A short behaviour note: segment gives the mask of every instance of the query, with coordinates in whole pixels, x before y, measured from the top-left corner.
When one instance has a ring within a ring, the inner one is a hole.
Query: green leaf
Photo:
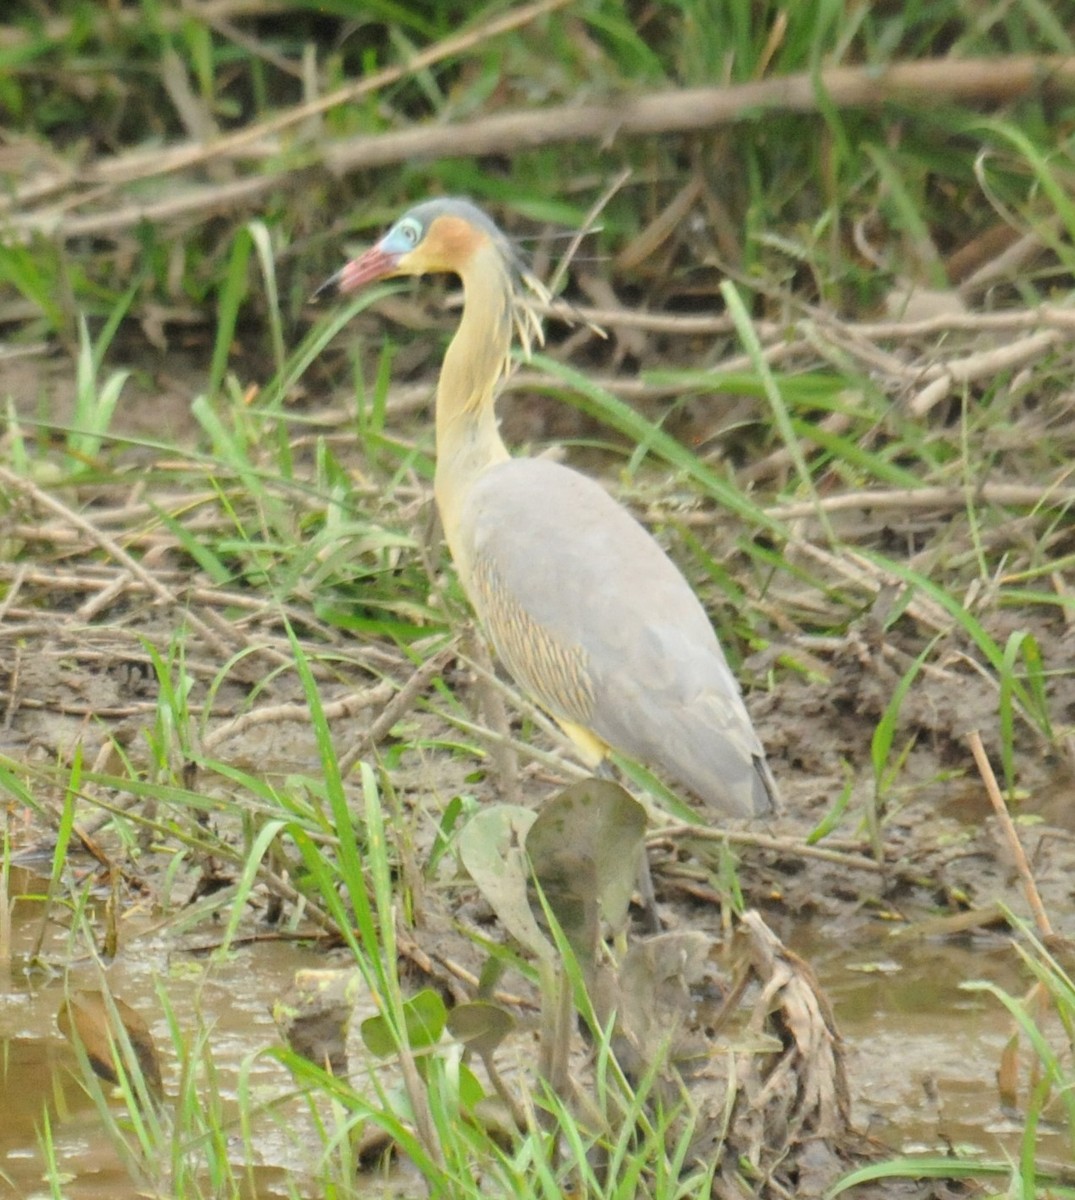
[[[592,963],[597,946],[601,919],[616,933],[623,928],[641,865],[646,821],[645,809],[619,783],[590,777],[573,784],[545,804],[525,837],[525,847],[535,875],[556,918],[580,962]]]
[[[460,832],[459,851],[461,861],[506,930],[525,948],[543,960],[552,960],[554,948],[536,923],[529,899],[530,868],[523,846],[526,835],[537,817],[532,811],[521,806],[499,805],[478,811]]]
[[[440,1039],[446,1027],[447,1010],[441,995],[428,987],[402,1003],[403,1027],[407,1045],[414,1051],[420,1051],[435,1045]],[[363,1041],[371,1053],[381,1058],[386,1058],[398,1053],[399,1047],[392,1024],[382,1014],[364,1020],[360,1028]]]

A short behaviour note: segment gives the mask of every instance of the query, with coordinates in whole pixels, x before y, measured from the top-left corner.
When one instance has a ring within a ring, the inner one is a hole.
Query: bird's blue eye
[[[420,239],[422,230],[418,222],[412,219],[407,219],[400,222],[396,227],[396,231],[409,245],[413,246],[417,244]]]

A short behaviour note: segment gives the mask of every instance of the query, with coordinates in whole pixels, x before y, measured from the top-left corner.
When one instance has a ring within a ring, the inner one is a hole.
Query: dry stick
[[[1025,363],[1039,358],[1066,340],[1064,334],[1057,330],[1045,330],[1008,344],[932,366],[922,373],[923,378],[935,377],[932,382],[911,399],[908,406],[910,413],[916,417],[924,416],[959,385],[991,377],[1002,371],[1021,366]]]
[[[580,764],[576,758],[548,750],[543,750],[532,743],[515,737],[503,735],[485,725],[452,715],[441,714],[457,729],[473,736],[488,744],[500,739],[508,742],[516,754],[549,770],[557,776],[574,780],[592,777],[593,772]],[[553,739],[566,743],[566,734],[549,727],[552,723],[539,712],[540,720],[535,722]],[[526,711],[528,706],[520,698],[517,702],[521,711]],[[472,669],[477,665],[471,662]]]
[[[856,491],[822,498],[818,503],[828,512],[848,510],[859,512],[870,509],[881,510],[958,509],[967,506],[968,494],[963,488],[940,486],[927,486],[917,489],[893,489],[874,492]],[[1075,488],[1050,488],[1045,484],[987,484],[973,492],[973,499],[980,503],[1037,508],[1047,502],[1050,509],[1075,503]],[[786,521],[810,516],[817,507],[812,503],[796,502],[766,507],[766,513],[778,521]]]
[[[1027,233],[1000,253],[986,261],[980,268],[958,285],[958,294],[964,300],[970,300],[977,294],[983,293],[995,282],[1021,276],[1027,263],[1046,247],[1042,232]],[[1063,220],[1059,216],[1045,221],[1045,228],[1059,234],[1063,227]]]
[[[816,321],[806,320],[799,322],[797,328],[803,335],[811,350],[825,361],[832,361],[839,371],[842,366],[842,355],[848,355],[871,368],[871,373],[879,373],[888,377],[914,384],[922,378],[922,363],[909,363],[897,353],[881,348],[874,339],[865,338],[850,327],[822,319]]]
[[[225,636],[233,638],[248,624],[257,619],[270,617],[274,620],[307,618],[290,607],[224,590],[204,587],[192,587],[184,590],[188,601],[205,605],[207,621],[218,623]],[[82,573],[49,571],[38,569],[13,571],[0,562],[0,581],[14,574],[20,576],[22,582],[55,590],[98,591],[112,587],[115,576],[108,574],[108,567]],[[162,571],[147,583],[143,577],[128,580],[125,590],[131,594],[140,595],[147,591],[160,597],[163,581],[173,579],[186,581],[182,572]],[[264,632],[256,650],[281,666],[293,663],[289,644]],[[364,661],[359,664],[365,667],[375,664],[388,670],[399,666],[400,657],[376,646],[363,646]],[[246,610],[250,615],[239,620],[226,621],[214,610],[213,606]],[[178,598],[164,587],[164,592],[173,604],[178,604]],[[0,638],[10,635],[8,627],[0,624]],[[314,675],[324,675],[323,670],[318,663],[313,663]],[[95,626],[85,632],[97,635],[101,629]]]
[[[680,824],[671,824],[657,829],[647,836],[647,845],[657,847],[665,840],[728,843],[837,864],[850,869],[867,871],[876,874],[882,870],[882,866],[874,859],[862,855],[804,843],[800,839],[782,838],[760,833],[707,826]]]
[[[308,614],[300,612],[292,606],[281,606],[275,602],[217,588],[195,586],[186,589],[185,594],[189,600],[206,606],[244,610],[248,616],[230,623],[229,628],[238,627],[256,618],[291,619],[295,622],[308,620]],[[96,592],[111,586],[114,578],[107,565],[89,567],[83,572],[20,568],[15,572],[6,564],[0,562],[0,580],[19,574],[24,583],[59,590]],[[364,648],[368,655],[388,667],[398,666],[400,659],[399,655],[391,655],[379,647],[369,646]],[[156,591],[156,585],[148,585],[141,578],[127,582],[127,590],[136,595]],[[160,570],[157,574],[157,583],[168,581],[186,582],[188,578],[184,572]],[[67,539],[53,537],[50,532],[49,540],[59,545],[69,545]],[[28,535],[43,541],[43,533],[34,534],[31,527],[26,527]],[[292,662],[289,656],[282,656],[280,662]],[[88,551],[90,547],[79,546],[78,549]]]
[[[910,339],[930,337],[939,333],[956,332],[1018,331],[1043,326],[1075,331],[1075,310],[1054,304],[1045,304],[1011,311],[979,313],[953,312],[912,320],[858,321],[839,319],[838,331],[870,339]],[[566,305],[555,301],[544,310],[547,315],[562,317],[567,320],[582,318],[598,324],[673,335],[694,336],[735,332],[731,317],[721,314],[708,316],[656,313],[618,308],[611,309]],[[800,319],[784,321],[759,319],[753,323],[761,339],[766,340],[781,338],[801,325],[817,323],[824,328],[834,323],[833,315],[820,309],[808,308]]]
[[[0,466],[0,480],[8,487],[25,495],[39,505],[78,529],[89,538],[91,542],[123,566],[155,596],[170,607],[182,607],[178,598],[113,539],[109,537],[82,516],[62,503],[33,483]],[[187,610],[186,617],[190,624],[216,652],[226,656],[230,651],[206,623]]]
[[[262,59],[285,75],[289,75],[302,82],[304,66],[303,60],[296,62],[284,55],[275,51],[263,42],[247,34],[236,25],[228,12],[214,12],[209,4],[198,3],[196,8],[191,0],[186,0],[180,4],[183,11],[200,19],[212,28],[223,38],[230,41],[252,56]],[[256,8],[253,15],[260,20],[266,14],[262,8]],[[214,7],[229,7],[230,5]]]
[[[183,191],[163,201],[144,204],[109,205],[108,210],[83,216],[69,215],[64,210],[11,215],[4,224],[7,230],[28,235],[39,234],[69,240],[82,237],[115,234],[134,228],[144,222],[157,224],[188,215],[237,207],[245,202],[251,204],[265,193],[278,187],[285,181],[288,171],[275,171],[266,174]]]
[[[242,714],[218,728],[204,738],[203,749],[209,752],[229,739],[253,727],[271,723],[293,723],[310,724],[310,706],[305,703],[283,703],[259,708]],[[385,681],[362,692],[355,692],[323,705],[323,713],[326,720],[342,720],[389,699],[394,689],[390,682]]]
[[[200,165],[247,147],[293,126],[300,125],[329,110],[380,90],[411,74],[425,69],[447,58],[468,52],[484,42],[528,24],[568,4],[571,0],[540,0],[536,3],[515,9],[476,28],[443,40],[416,54],[405,63],[387,68],[337,89],[327,95],[294,107],[278,115],[205,144],[183,145],[147,156],[143,150],[81,173],[82,181],[114,184],[146,179]],[[274,184],[287,172],[274,172],[251,182]],[[18,190],[4,206],[16,208],[23,204],[24,198]],[[273,144],[265,154],[278,155],[280,146]]]
[[[203,625],[206,630],[216,630],[225,639],[232,638],[247,648],[254,650],[260,655],[279,666],[291,667],[295,664],[290,648],[286,654],[265,640],[256,647],[245,630],[241,633],[238,626],[214,608],[205,608]],[[318,671],[311,665],[316,677]],[[221,641],[220,645],[227,645],[227,641]]]
[[[632,171],[626,167],[609,185],[588,211],[578,231],[571,240],[551,278],[547,282],[548,292],[555,293],[566,274],[584,238],[593,231],[598,217],[614,196],[629,181]],[[605,333],[597,327],[591,326],[603,338]],[[572,306],[566,306],[570,311]]]
[[[771,479],[791,470],[793,466],[793,456],[788,445],[781,445],[770,453],[743,468],[740,472],[740,478],[745,486]],[[834,411],[826,414],[814,428],[824,433],[842,435],[850,428],[852,421],[849,413]],[[804,456],[810,454],[817,446],[811,437],[801,437],[799,445]],[[817,504],[813,500],[808,506],[811,515],[817,512]]]
[[[22,563],[16,567],[11,585],[6,595],[0,603],[0,625],[2,625],[7,614],[13,608],[15,600],[21,590],[28,571],[28,564]]]
[[[793,538],[787,543],[787,556],[798,555],[811,559],[830,572],[833,580],[842,579],[847,585],[855,587],[871,597],[876,597],[889,580],[887,574],[873,562],[847,547],[842,554],[837,554],[799,538]],[[920,595],[907,606],[908,615],[937,631],[950,629],[954,621],[940,605],[926,596]]]
[[[613,274],[632,273],[654,256],[670,237],[675,236],[684,226],[697,202],[704,194],[705,186],[698,171],[693,171],[687,182],[650,222],[620,250],[613,260]]]
[[[102,611],[112,605],[130,586],[133,580],[129,571],[121,571],[109,583],[81,604],[74,614],[76,618],[88,624]]]
[[[342,778],[348,774],[362,755],[382,740],[399,720],[414,704],[421,693],[455,653],[455,645],[450,645],[437,653],[418,667],[392,700],[385,707],[379,716],[359,738],[355,745],[339,758],[339,770]]]
[[[940,100],[1009,100],[1046,83],[1075,89],[1075,57],[1023,55],[1004,59],[953,61],[948,58],[893,64],[880,71],[874,65],[824,69],[819,77],[806,73],[730,86],[675,89],[641,95],[619,95],[599,104],[566,104],[545,109],[508,112],[453,126],[449,141],[442,123],[381,135],[358,136],[325,145],[325,165],[336,171],[375,167],[416,158],[494,154],[566,141],[593,139],[606,143],[623,134],[648,135],[698,131],[759,116],[764,111],[815,112],[822,94],[834,106],[876,108],[891,101],[936,103]]]
[[[875,108],[890,101],[993,100],[1014,98],[1036,87],[1075,88],[1075,58],[1015,56],[1004,59],[953,61],[945,59],[893,64],[881,72],[874,66],[830,68],[817,76],[807,73],[725,87],[674,89],[638,96],[615,96],[604,104],[573,104],[504,113],[452,125],[449,139],[441,122],[407,130],[324,143],[311,149],[331,171],[369,169],[421,158],[469,157],[513,151],[567,141],[596,139],[606,144],[617,136],[699,131],[754,117],[765,111],[814,112],[821,94],[837,106]],[[213,143],[170,150],[156,159],[114,168],[110,182],[120,183],[200,164],[390,83],[413,71],[563,6],[568,0],[549,0],[515,11],[472,32],[438,44],[401,67],[392,68]],[[276,169],[254,178],[198,189],[157,204],[113,207],[108,212],[72,218],[61,212],[41,215],[12,212],[6,228],[28,232],[46,227],[56,236],[67,237],[116,232],[139,223],[230,204],[279,187],[290,172]],[[110,171],[100,168],[96,178],[107,179]]]
[[[1022,882],[1025,895],[1042,939],[1052,939],[1053,931],[1035,882],[1024,850],[1020,842],[983,745],[979,732],[975,730],[967,735],[975,761],[996,815],[1004,842],[1012,857]]]

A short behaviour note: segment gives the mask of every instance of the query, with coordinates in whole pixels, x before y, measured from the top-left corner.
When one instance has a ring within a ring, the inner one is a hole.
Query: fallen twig
[[[1002,842],[1010,854],[1021,880],[1026,898],[1039,932],[1043,939],[1052,939],[1053,930],[1039,893],[1025,853],[1012,821],[978,731],[974,730],[968,734],[968,741],[997,819]]]
[[[264,706],[241,714],[216,729],[204,738],[203,749],[209,751],[253,727],[265,724],[294,722],[308,725],[310,720],[310,708],[308,703],[284,703]],[[323,705],[323,714],[326,721],[346,719],[368,708],[385,701],[392,695],[394,689],[390,682],[384,681],[363,691],[351,693]]]
[[[671,89],[634,96],[616,96],[597,104],[566,104],[543,109],[502,113],[453,125],[451,139],[445,139],[445,126],[440,122],[387,134],[359,136],[325,144],[325,164],[336,172],[377,167],[427,157],[468,157],[501,153],[561,142],[594,139],[606,143],[626,134],[651,135],[700,131],[773,112],[818,112],[822,99],[837,107],[878,107],[894,101],[935,105],[940,101],[1010,100],[1035,88],[1054,86],[1063,90],[1075,89],[1075,58],[1022,55],[999,59],[954,60],[947,58],[895,63],[880,71],[876,65],[844,66],[727,86]]]
[[[454,645],[445,648],[433,655],[418,667],[353,746],[339,758],[339,768],[341,776],[346,776],[360,758],[385,737],[391,729],[412,706],[431,681],[439,674],[455,652]]]
[[[0,211],[7,210],[6,231],[24,237],[44,231],[62,239],[117,233],[146,221],[156,222],[248,204],[319,163],[336,173],[381,167],[422,158],[469,157],[517,151],[560,142],[702,131],[776,111],[817,112],[821,98],[838,107],[879,107],[890,102],[936,104],[940,101],[1006,101],[1035,89],[1075,90],[1075,58],[1025,55],[956,61],[947,58],[895,63],[880,71],[875,65],[845,66],[721,87],[663,90],[642,95],[614,96],[598,104],[570,104],[502,113],[454,124],[448,139],[442,122],[397,131],[302,145],[300,161],[293,168],[266,169],[256,176],[191,187],[155,202],[117,204],[113,192],[122,185],[205,165],[260,145],[266,162],[280,158],[281,148],[271,136],[386,86],[411,73],[463,52],[508,30],[519,28],[565,4],[568,0],[540,0],[420,52],[405,64],[388,68],[263,121],[216,139],[180,145],[148,154],[141,149],[73,175],[60,170],[53,181],[36,181],[0,200]],[[45,211],[28,211],[29,203],[59,194],[73,185],[94,187],[93,198],[104,205],[100,211],[74,214],[69,198]]]
[[[21,493],[37,505],[56,515],[88,537],[90,541],[139,580],[156,599],[171,607],[183,608],[180,598],[162,584],[158,578],[146,569],[112,538],[95,527],[92,523],[31,481],[0,466],[0,479],[11,491]],[[229,652],[212,628],[188,609],[185,615],[188,622],[207,642],[213,649],[226,656]]]

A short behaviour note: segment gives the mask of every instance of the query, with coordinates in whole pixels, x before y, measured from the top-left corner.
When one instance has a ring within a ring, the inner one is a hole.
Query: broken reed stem
[[[432,158],[486,156],[572,141],[608,142],[633,136],[662,136],[711,130],[758,117],[759,113],[817,112],[820,92],[836,107],[874,109],[885,103],[934,104],[941,98],[968,105],[1009,100],[1044,90],[1064,94],[1075,90],[1075,62],[1070,57],[1025,55],[956,61],[946,57],[912,62],[842,66],[726,86],[664,89],[639,95],[616,95],[593,104],[568,103],[539,109],[498,112],[455,123],[448,139],[440,121],[396,131],[314,141],[316,161],[334,175]],[[80,184],[87,178],[101,186],[91,194],[102,207],[92,212],[74,213],[65,198],[73,176],[59,171],[43,184],[36,181],[0,201],[9,235],[25,240],[40,232],[63,241],[135,228],[146,221],[178,220],[192,213],[248,206],[301,174],[298,167],[278,166],[280,132],[309,123],[329,110],[379,90],[566,6],[570,0],[539,0],[427,48],[410,59],[228,134],[168,147],[150,158],[140,148],[77,174]],[[179,190],[161,200],[116,202],[114,190],[129,183],[203,166],[261,146],[263,173]],[[30,205],[44,201],[51,207],[29,212]]]
[[[1051,939],[1053,935],[1052,927],[1039,893],[1024,850],[1017,834],[984,747],[979,732],[975,730],[968,733],[968,740],[980,774],[993,807],[1005,842],[1020,876],[1026,897],[1039,932],[1043,939]]]
[[[439,674],[455,652],[453,644],[436,653],[416,670],[384,708],[380,714],[355,744],[339,758],[339,769],[342,777],[346,777],[362,756],[378,744],[398,721],[408,712],[431,681]]]
[[[757,118],[763,113],[818,112],[820,90],[835,107],[875,109],[884,103],[935,104],[941,99],[969,105],[1014,99],[1045,86],[1055,92],[1070,93],[1075,85],[1075,62],[1066,56],[1011,55],[1002,59],[953,60],[947,57],[887,64],[882,71],[873,64],[835,67],[731,85],[659,89],[640,94],[616,95],[591,103],[572,102],[535,109],[502,111],[455,124],[446,140],[443,124],[435,122],[389,133],[356,135],[324,141],[320,149],[323,163],[336,174],[428,158],[486,156],[570,141],[595,141],[602,144],[632,136],[660,136],[709,130]]]
[[[160,580],[127,552],[116,540],[94,526],[92,522],[54,497],[31,480],[25,479],[4,467],[0,467],[0,482],[12,494],[22,494],[32,503],[56,516],[87,538],[110,558],[123,567],[146,588],[149,593],[166,606],[182,610],[184,606],[179,597],[165,586]],[[184,612],[187,623],[202,636],[209,646],[225,659],[230,655],[230,651],[211,626],[188,609]]]

